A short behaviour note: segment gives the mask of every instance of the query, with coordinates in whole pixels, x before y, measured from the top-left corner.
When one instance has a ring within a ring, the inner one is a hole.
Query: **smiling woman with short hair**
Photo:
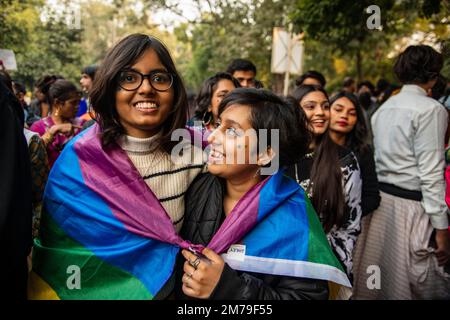
[[[284,174],[284,169],[299,160],[308,147],[310,137],[305,116],[294,106],[270,92],[262,89],[238,88],[226,96],[219,107],[219,125],[208,138],[211,148],[208,163],[209,173],[202,174],[193,183],[186,195],[186,220],[180,234],[186,240],[208,247],[201,251],[183,250],[178,262],[176,289],[179,298],[258,300],[284,300],[327,299],[334,290],[329,291],[329,282],[345,286],[349,284],[347,277],[328,244],[317,217],[303,190],[295,181]],[[273,175],[267,175],[264,169],[274,163],[280,164]]]

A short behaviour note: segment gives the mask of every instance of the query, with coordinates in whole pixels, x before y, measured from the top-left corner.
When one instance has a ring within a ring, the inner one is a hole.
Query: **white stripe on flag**
[[[245,257],[242,261],[231,258],[228,254],[221,254],[222,258],[229,264],[231,268],[241,271],[279,275],[317,279],[327,280],[351,288],[351,285],[346,274],[337,268],[332,266],[316,263],[304,261],[296,261],[284,259],[280,259],[259,257],[245,255]]]

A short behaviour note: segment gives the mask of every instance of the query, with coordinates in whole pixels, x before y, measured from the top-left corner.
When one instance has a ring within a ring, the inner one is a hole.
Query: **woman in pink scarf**
[[[66,144],[70,140],[81,131],[84,120],[75,117],[78,109],[80,98],[80,93],[75,86],[69,81],[61,79],[52,84],[49,90],[49,96],[51,111],[50,115],[34,123],[31,127],[31,131],[37,132],[42,138],[46,147],[47,151],[50,169]]]

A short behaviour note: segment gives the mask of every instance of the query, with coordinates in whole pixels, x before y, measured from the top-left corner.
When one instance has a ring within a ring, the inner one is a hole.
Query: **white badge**
[[[241,244],[235,244],[231,246],[230,247],[227,252],[228,257],[231,259],[240,261],[244,261],[245,257],[246,246]]]

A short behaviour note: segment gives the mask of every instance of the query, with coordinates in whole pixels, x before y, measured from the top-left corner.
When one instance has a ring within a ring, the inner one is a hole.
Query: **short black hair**
[[[26,89],[24,85],[18,82],[13,81],[13,87],[15,92],[26,94]]]
[[[382,78],[378,80],[376,86],[376,90],[379,92],[381,92],[389,88],[390,84],[389,81],[383,78]]]
[[[257,74],[257,70],[255,65],[250,61],[245,59],[234,59],[228,66],[226,72],[231,74],[232,76],[235,71],[253,71],[255,75]]]
[[[204,114],[208,109],[211,104],[212,97],[214,92],[217,88],[218,83],[222,80],[231,80],[236,88],[241,87],[239,81],[230,74],[223,72],[219,72],[204,81],[200,90],[195,100],[196,104],[196,108],[195,113],[196,117],[201,119],[204,115]]]
[[[443,56],[431,47],[426,45],[419,45],[415,46],[410,46],[398,56],[397,60],[394,66],[394,72],[399,80],[404,84],[424,84],[437,78],[443,66]]]
[[[438,100],[445,95],[447,87],[447,80],[443,75],[439,75],[436,83],[431,90],[431,96],[436,100]]]
[[[317,80],[322,85],[320,86],[325,87],[326,83],[326,80],[322,73],[319,72],[314,70],[309,70],[296,79],[295,83],[297,87],[298,86],[302,85],[304,81],[308,78],[312,78]]]
[[[219,115],[231,105],[236,104],[249,106],[251,109],[251,117],[250,121],[259,138],[259,130],[262,129],[272,130],[279,129],[279,159],[280,167],[292,165],[300,160],[305,154],[311,140],[311,136],[305,114],[295,105],[284,98],[278,96],[270,91],[264,89],[248,88],[237,88],[231,92],[224,98],[219,106]],[[268,134],[267,141],[268,145],[271,146],[271,134]]]
[[[97,70],[98,66],[96,65],[90,65],[85,67],[81,70],[81,74],[87,74],[93,81],[95,78],[95,74]]]
[[[367,80],[366,80],[359,82],[357,86],[358,91],[362,86],[364,86],[368,87],[371,93],[374,93],[375,89],[375,88],[371,81]]]
[[[355,83],[355,80],[354,79],[350,77],[345,77],[347,78],[344,78],[343,85],[344,89],[346,87],[349,87]]]

